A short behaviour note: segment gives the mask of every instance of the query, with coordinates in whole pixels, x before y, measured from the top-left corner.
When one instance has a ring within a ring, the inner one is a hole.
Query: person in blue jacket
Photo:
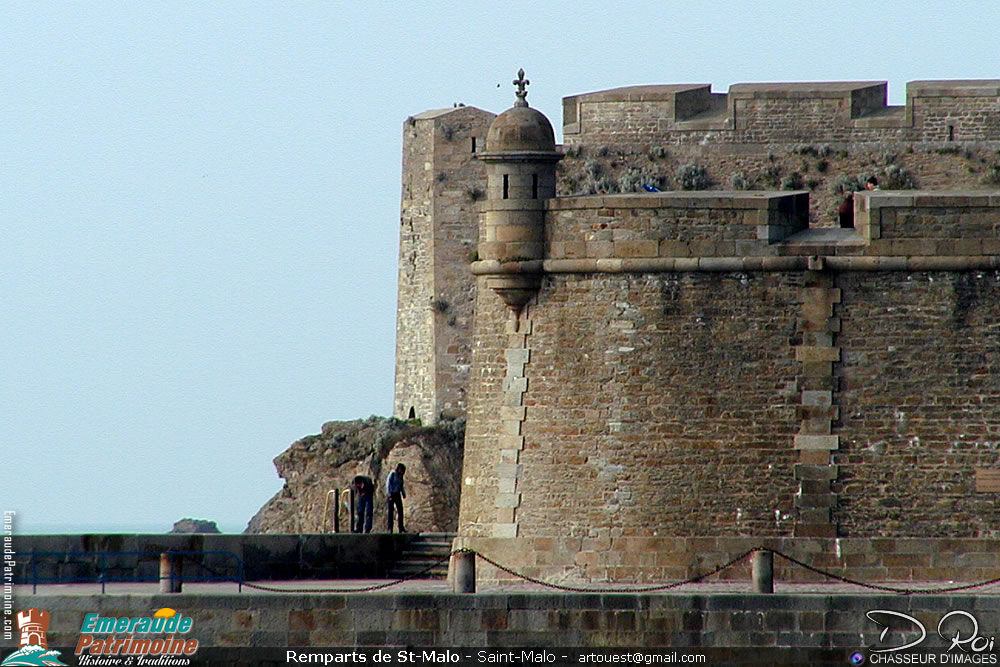
[[[404,482],[404,478],[406,466],[400,462],[389,475],[386,483],[387,505],[387,529],[391,534],[393,526],[394,512],[398,515],[398,532],[402,533],[406,532],[403,525],[403,508],[402,499],[406,497]]]

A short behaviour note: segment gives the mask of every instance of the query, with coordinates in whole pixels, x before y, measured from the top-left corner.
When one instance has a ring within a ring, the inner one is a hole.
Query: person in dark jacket
[[[353,485],[356,496],[356,504],[357,512],[355,524],[352,528],[354,533],[370,533],[372,529],[374,496],[375,487],[374,483],[370,477],[362,475],[357,475],[353,481]]]

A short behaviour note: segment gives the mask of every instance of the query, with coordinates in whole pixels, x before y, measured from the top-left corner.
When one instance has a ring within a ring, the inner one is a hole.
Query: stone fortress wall
[[[804,540],[860,537],[995,538],[998,522],[996,470],[1000,468],[1000,298],[1000,191],[988,190],[989,152],[1000,146],[1000,82],[918,82],[909,86],[906,107],[885,107],[885,84],[780,84],[732,86],[727,97],[692,85],[631,88],[566,98],[559,197],[546,200],[542,259],[506,257],[492,249],[471,265],[476,281],[460,543],[501,559],[513,555],[536,576],[628,580],[636,565],[657,559],[655,540],[712,536]],[[721,166],[736,158],[766,164],[802,158],[801,143],[831,142],[826,180],[844,176],[881,150],[912,157],[917,178],[963,191],[880,191],[855,196],[855,230],[833,229],[815,214],[820,189],[565,195],[581,186],[581,165],[603,159],[605,173],[664,160],[655,147]],[[490,284],[517,276],[538,277],[537,294],[522,308],[509,308]],[[938,161],[950,164],[945,172],[917,171]],[[493,233],[480,221],[480,242]],[[494,204],[488,199],[478,206],[486,214]],[[851,152],[839,164],[834,151]]]

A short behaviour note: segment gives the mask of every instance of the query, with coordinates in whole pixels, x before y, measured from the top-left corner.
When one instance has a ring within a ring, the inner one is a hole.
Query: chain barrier
[[[281,588],[250,583],[243,580],[242,586],[267,592],[284,593],[349,593],[372,592],[393,587],[408,581],[420,578],[446,562],[455,554],[471,554],[508,575],[544,587],[567,592],[592,593],[644,593],[670,590],[686,585],[703,581],[743,561],[756,552],[768,552],[810,572],[844,583],[878,591],[897,593],[902,595],[946,593],[973,589],[1000,583],[1000,577],[976,583],[937,588],[915,588],[899,587],[863,582],[815,567],[775,549],[764,547],[754,547],[712,570],[687,579],[667,584],[650,586],[611,588],[586,587],[552,583],[515,571],[470,548],[461,548],[442,558],[420,571],[392,581],[362,587],[344,588]],[[197,564],[217,576],[223,576],[203,563]]]
[[[759,547],[753,550],[769,552],[778,556],[793,564],[820,575],[846,583],[871,589],[908,595],[919,593],[946,593],[972,589],[986,586],[1000,582],[1000,577],[976,583],[940,588],[913,588],[897,587],[868,583],[855,580],[814,567],[776,550],[765,547]]]
[[[736,564],[750,556],[756,549],[751,549],[709,572],[697,575],[689,579],[673,583],[654,586],[642,587],[603,588],[579,587],[546,582],[514,571],[471,549],[459,549],[454,553],[471,553],[493,566],[508,574],[545,587],[571,592],[600,593],[641,593],[668,590],[692,583],[697,583],[722,571]]]
[[[242,586],[267,592],[288,593],[343,593],[372,592],[392,587],[413,579],[419,578],[435,569],[450,559],[451,555],[443,557],[420,571],[395,580],[363,587],[341,588],[282,588],[266,586],[252,583],[245,581],[240,582]],[[215,575],[219,574],[213,569],[202,563],[197,563],[202,567]]]

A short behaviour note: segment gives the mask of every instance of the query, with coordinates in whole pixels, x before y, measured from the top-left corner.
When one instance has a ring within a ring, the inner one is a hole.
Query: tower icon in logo
[[[35,608],[30,608],[17,613],[17,617],[20,634],[19,648],[29,645],[36,645],[46,649],[48,648],[46,635],[51,617],[47,611]]]
[[[60,651],[48,650],[47,633],[50,621],[50,615],[47,611],[36,608],[28,608],[17,613],[17,619],[20,633],[18,650],[8,656],[0,663],[0,667],[44,665],[65,665],[58,658]]]

